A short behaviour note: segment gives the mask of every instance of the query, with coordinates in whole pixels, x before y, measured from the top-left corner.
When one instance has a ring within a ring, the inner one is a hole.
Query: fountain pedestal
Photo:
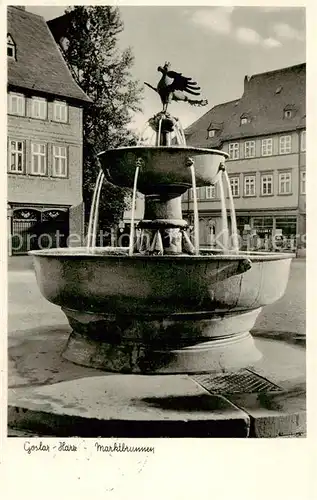
[[[156,194],[150,194],[145,196],[145,208],[143,220],[138,224],[138,228],[141,229],[141,236],[139,241],[135,246],[135,251],[150,254],[157,254],[176,255],[184,253],[189,254],[194,254],[194,248],[190,240],[189,236],[185,234],[189,224],[182,218],[181,199],[182,194],[187,190],[187,186],[160,186]]]
[[[218,313],[184,314],[175,314],[169,317],[112,316],[67,310],[63,309],[73,330],[62,356],[68,360],[81,365],[114,372],[147,374],[182,373],[209,373],[227,371],[235,371],[247,366],[251,366],[261,359],[261,355],[254,345],[254,341],[249,332],[253,326],[261,309],[246,312],[234,315],[234,322],[230,316]]]

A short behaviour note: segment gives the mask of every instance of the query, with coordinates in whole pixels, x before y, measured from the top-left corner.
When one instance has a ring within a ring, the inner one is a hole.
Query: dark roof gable
[[[185,132],[189,144],[200,146],[216,146],[218,142],[245,137],[251,137],[289,131],[305,127],[306,108],[305,103],[306,81],[306,63],[299,65],[254,75],[250,78],[245,79],[245,89],[241,99],[216,106],[193,124]],[[224,122],[223,129],[217,142],[206,140],[208,126],[212,120]],[[284,115],[284,110],[294,110],[292,117],[285,120]],[[241,123],[241,117],[250,117],[249,123]],[[205,119],[208,115],[208,124],[205,123]]]
[[[45,21],[42,17],[15,7],[10,6],[8,9],[8,14],[7,18],[8,26],[7,30],[14,40],[17,50],[17,56],[15,61],[8,59],[8,85],[14,88],[26,89],[67,99],[90,102],[90,98],[84,93],[74,80],[66,63]]]

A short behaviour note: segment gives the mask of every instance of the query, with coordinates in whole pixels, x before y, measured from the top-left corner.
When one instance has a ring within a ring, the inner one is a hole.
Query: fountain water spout
[[[99,207],[101,191],[105,175],[101,168],[100,170],[97,179],[93,195],[89,221],[88,227],[87,244],[87,249],[95,248],[96,244],[96,240],[97,230],[99,211]]]
[[[219,184],[221,203],[222,224],[223,246],[223,253],[227,253],[230,249],[234,254],[239,254],[239,244],[235,210],[233,197],[231,187],[230,180],[224,164],[225,163],[221,163],[219,167]],[[223,182],[223,177],[225,180],[229,198],[230,206],[231,234],[231,239],[229,236],[229,232],[227,214],[226,204],[225,193]],[[229,239],[231,240],[229,243]]]

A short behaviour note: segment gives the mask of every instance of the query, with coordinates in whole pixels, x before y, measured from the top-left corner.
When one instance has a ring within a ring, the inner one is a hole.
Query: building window
[[[32,117],[38,119],[44,119],[44,121],[47,117],[47,103],[46,99],[35,97],[37,98],[32,98]]]
[[[47,175],[47,161],[46,144],[44,144],[32,143],[32,152],[31,173],[34,175]]]
[[[13,93],[9,93],[8,96],[8,113],[13,115],[24,116],[25,116],[25,96],[22,94]]]
[[[279,194],[291,194],[291,173],[289,172],[285,173],[279,173]]]
[[[205,189],[205,193],[206,199],[212,199],[216,198],[216,190],[215,186],[206,186]]]
[[[280,137],[279,146],[279,153],[282,154],[287,154],[291,153],[291,136],[289,135],[287,136],[282,136]]]
[[[305,130],[301,132],[301,151],[304,152],[306,151],[306,132]]]
[[[273,193],[273,177],[271,174],[269,175],[266,174],[261,176],[261,195],[264,196],[272,195]]]
[[[292,116],[292,111],[290,110],[284,110],[284,118],[291,118]]]
[[[8,34],[7,37],[7,55],[9,58],[16,59],[16,46],[10,34]]]
[[[261,155],[264,156],[271,156],[273,153],[273,142],[272,138],[267,138],[269,139],[262,139],[261,148]]]
[[[240,181],[239,177],[230,177],[230,183],[232,195],[235,197],[239,197],[239,187]]]
[[[53,176],[56,177],[67,177],[67,148],[64,146],[53,146]]]
[[[245,144],[245,158],[255,157],[255,141],[246,141]]]
[[[305,195],[306,195],[306,171],[302,171],[300,174],[300,194]]]
[[[196,188],[196,194],[197,200],[200,199],[200,188],[198,188],[200,187]],[[189,191],[190,199],[193,200],[193,190],[192,187]]]
[[[55,101],[54,104],[54,121],[66,123],[68,120],[68,110],[67,103],[65,102],[59,101]]]
[[[245,176],[244,179],[244,196],[255,196],[255,176],[251,175],[253,176]]]
[[[250,116],[245,115],[247,114],[243,114],[240,118],[240,125],[244,125],[251,122]]]
[[[233,160],[239,159],[239,143],[229,143],[228,151],[229,153],[229,157],[232,161]]]
[[[9,144],[8,159],[8,171],[11,173],[24,173],[25,157],[25,151],[24,142],[22,141],[10,140]]]

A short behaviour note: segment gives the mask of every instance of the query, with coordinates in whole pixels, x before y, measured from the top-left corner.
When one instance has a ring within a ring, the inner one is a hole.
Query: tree
[[[109,148],[131,145],[136,143],[135,135],[127,127],[131,120],[131,113],[140,110],[141,90],[137,81],[133,80],[130,72],[134,59],[130,48],[121,51],[118,46],[118,36],[122,32],[123,27],[118,8],[107,6],[86,6],[70,6],[66,11],[67,21],[65,35],[67,42],[63,47],[63,54],[77,83],[88,96],[92,99],[93,103],[84,110],[83,129],[83,159],[84,163],[83,180],[83,196],[85,204],[87,217],[89,212],[94,188],[99,169],[99,163],[96,158],[97,153]],[[103,229],[107,229],[119,220],[123,211],[127,190],[117,187],[105,182],[102,190],[100,202],[100,224]]]

